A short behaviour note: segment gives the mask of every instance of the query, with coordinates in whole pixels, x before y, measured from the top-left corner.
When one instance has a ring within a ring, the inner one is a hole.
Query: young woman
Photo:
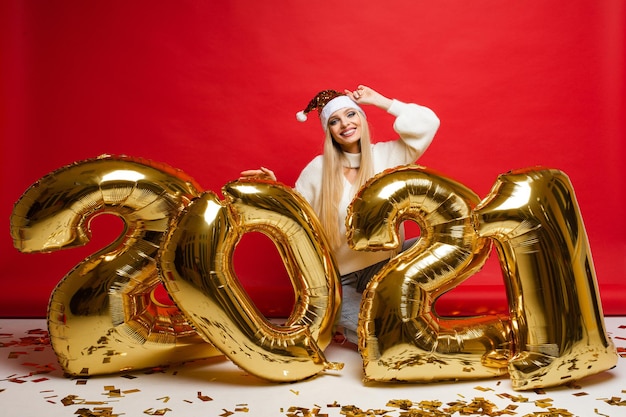
[[[432,141],[439,126],[439,119],[431,109],[415,104],[410,104],[386,97],[367,86],[359,85],[355,91],[347,90],[343,93],[333,90],[325,90],[317,94],[303,111],[297,112],[298,121],[306,121],[309,112],[317,109],[325,135],[324,154],[315,157],[302,171],[294,186],[312,206],[318,215],[330,243],[338,266],[343,290],[342,310],[340,323],[348,340],[354,343],[358,341],[356,333],[361,295],[368,282],[393,254],[385,251],[354,251],[347,246],[345,221],[348,206],[357,191],[372,176],[386,169],[415,162],[424,152]],[[372,144],[367,120],[361,105],[373,105],[395,116],[394,128],[400,139]],[[266,168],[241,172],[241,177],[255,177],[276,180],[274,173]]]

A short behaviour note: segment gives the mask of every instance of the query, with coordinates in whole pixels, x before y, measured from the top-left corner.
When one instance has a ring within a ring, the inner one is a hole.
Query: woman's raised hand
[[[388,109],[392,102],[392,100],[386,97],[369,87],[363,85],[359,85],[356,90],[352,91],[347,89],[343,91],[358,104],[374,105],[385,110]]]
[[[253,178],[264,179],[268,179],[276,182],[276,177],[273,171],[264,167],[262,167],[259,169],[245,170],[240,173],[240,179],[249,179]]]

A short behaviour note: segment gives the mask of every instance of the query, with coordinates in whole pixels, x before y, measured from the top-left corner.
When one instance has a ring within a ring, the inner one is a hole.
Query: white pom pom
[[[305,111],[298,111],[296,115],[296,119],[300,122],[305,122],[307,119],[307,115],[303,112]]]

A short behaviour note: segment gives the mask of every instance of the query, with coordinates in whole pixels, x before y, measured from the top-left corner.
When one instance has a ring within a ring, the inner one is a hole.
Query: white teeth
[[[348,130],[342,133],[342,136],[350,136],[357,130],[355,129],[351,129],[349,130]]]

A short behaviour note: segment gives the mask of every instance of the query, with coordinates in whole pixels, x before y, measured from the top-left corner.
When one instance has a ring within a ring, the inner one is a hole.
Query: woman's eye
[[[339,119],[333,119],[331,120],[330,120],[328,124],[330,125],[328,126],[333,126],[337,124],[338,120]]]
[[[356,115],[356,111],[351,111],[347,113],[347,117],[351,118],[355,116]]]

